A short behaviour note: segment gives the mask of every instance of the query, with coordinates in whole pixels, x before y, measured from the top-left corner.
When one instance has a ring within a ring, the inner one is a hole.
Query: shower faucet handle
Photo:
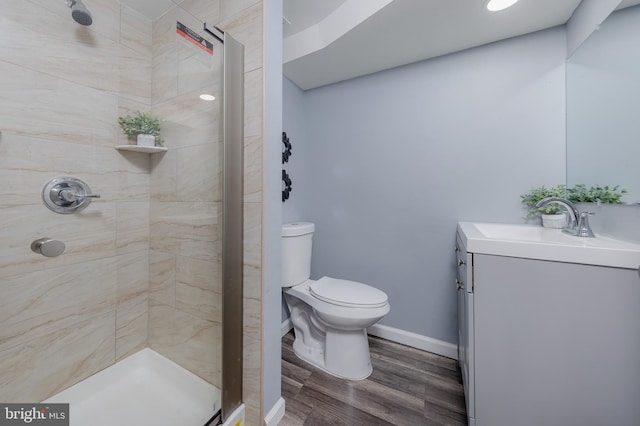
[[[77,191],[73,189],[63,189],[59,191],[59,198],[66,202],[71,203],[75,202],[84,198],[101,198],[101,196],[96,194],[85,194]]]
[[[53,179],[48,182],[43,189],[42,194],[43,201],[48,208],[57,213],[67,214],[77,212],[87,207],[93,198],[100,198],[99,194],[93,194],[90,188],[86,183],[79,179],[67,176],[63,176]]]

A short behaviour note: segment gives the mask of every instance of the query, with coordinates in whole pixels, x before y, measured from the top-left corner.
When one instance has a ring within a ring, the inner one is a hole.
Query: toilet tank
[[[310,270],[312,246],[312,240],[314,229],[314,224],[307,222],[295,222],[293,223],[287,223],[282,225],[282,287],[291,287],[310,279]]]

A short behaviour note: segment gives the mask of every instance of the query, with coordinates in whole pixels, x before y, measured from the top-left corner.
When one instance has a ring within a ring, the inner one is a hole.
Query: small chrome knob
[[[460,281],[462,280],[456,279],[456,286],[458,290],[464,288],[464,282]]]
[[[464,260],[460,259],[458,259],[458,266],[461,266],[466,264],[466,262]]]
[[[66,246],[64,242],[46,237],[35,240],[31,244],[31,249],[34,253],[40,254],[46,257],[56,257],[62,254],[65,250]]]

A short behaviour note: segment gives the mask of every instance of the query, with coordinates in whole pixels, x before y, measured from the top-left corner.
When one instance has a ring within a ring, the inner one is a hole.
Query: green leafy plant
[[[531,217],[539,213],[552,215],[561,213],[565,211],[564,207],[556,203],[547,204],[545,207],[536,207],[536,204],[542,199],[550,197],[555,197],[566,198],[568,193],[565,185],[557,185],[556,187],[550,188],[543,186],[532,189],[529,193],[521,195],[522,201],[528,208],[528,212],[527,217]]]
[[[123,131],[128,137],[130,139],[135,139],[140,134],[147,134],[155,136],[156,145],[163,146],[164,141],[160,136],[160,124],[159,120],[148,113],[139,111],[136,111],[123,117],[119,117],[118,121]]]
[[[627,189],[621,188],[617,185],[613,187],[605,186],[604,187],[598,186],[593,186],[588,188],[583,184],[577,184],[572,188],[568,188],[568,199],[573,202],[589,202],[601,204],[623,204],[622,196],[627,193]]]

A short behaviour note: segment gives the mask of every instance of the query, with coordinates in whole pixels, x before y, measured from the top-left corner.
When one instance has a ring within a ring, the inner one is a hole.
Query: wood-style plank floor
[[[279,426],[363,426],[386,425],[411,426],[418,425],[466,425],[466,412],[463,389],[456,361],[375,337],[369,337],[373,373],[369,378],[359,381],[350,381],[334,377],[297,358],[292,349],[294,334],[290,332],[282,338],[282,395],[286,402],[286,413]]]

